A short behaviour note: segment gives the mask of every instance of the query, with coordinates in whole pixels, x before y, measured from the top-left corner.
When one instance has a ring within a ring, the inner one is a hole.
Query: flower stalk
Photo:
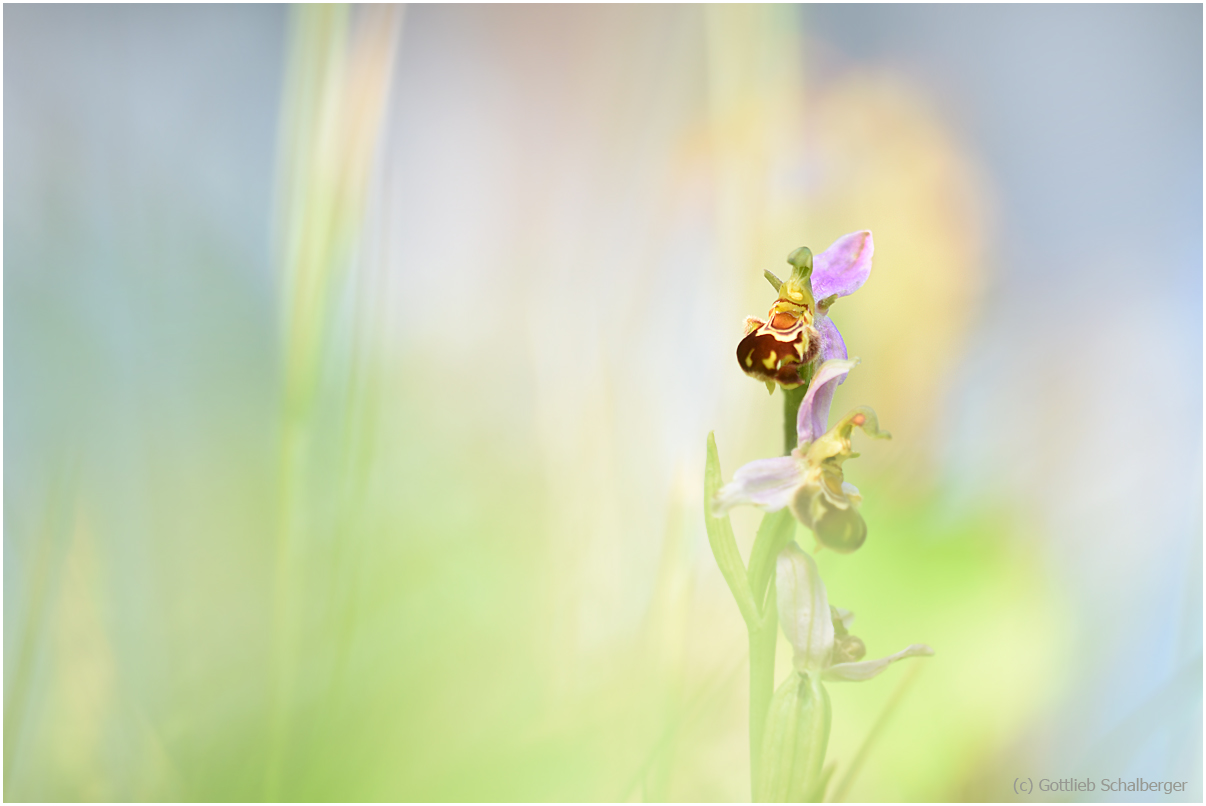
[[[869,680],[902,658],[934,653],[927,645],[917,644],[879,660],[862,661],[867,647],[849,631],[854,614],[831,606],[814,560],[794,542],[798,522],[814,533],[818,547],[848,554],[863,546],[868,529],[858,510],[863,495],[844,479],[843,463],[856,456],[850,440],[855,428],[872,438],[888,438],[871,408],[857,407],[828,428],[829,409],[835,392],[859,359],[848,360],[845,344],[827,313],[836,300],[857,290],[869,275],[873,244],[870,231],[845,235],[816,257],[804,246],[789,255],[792,272],[786,281],[764,272],[778,296],[764,320],[750,317],[736,355],[743,372],[784,395],[784,455],[750,462],[738,470],[729,484],[723,484],[714,435],[709,433],[705,474],[705,520],[710,546],[747,626],[750,664],[749,719],[751,791],[755,801],[821,801],[834,767],[824,765],[832,719],[830,700],[822,682]],[[741,559],[727,511],[743,503],[766,511],[746,565]],[[779,628],[794,649],[793,670],[776,690],[774,683],[775,654]]]
[[[784,443],[783,455],[790,455],[797,445],[798,438],[796,425],[798,410],[809,388],[815,369],[815,364],[811,363],[801,368],[801,377],[804,385],[790,389],[783,389],[784,407],[783,429]]]
[[[748,580],[752,594],[759,607],[759,619],[756,624],[747,626],[749,633],[750,673],[750,710],[749,717],[751,770],[757,770],[760,764],[761,746],[767,713],[774,690],[774,670],[778,628],[778,611],[776,605],[775,576],[775,559],[780,551],[794,539],[795,522],[786,512],[765,515],[759,528],[750,557]]]

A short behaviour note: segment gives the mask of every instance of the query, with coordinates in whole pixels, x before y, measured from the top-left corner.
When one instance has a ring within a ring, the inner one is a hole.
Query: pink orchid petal
[[[782,456],[752,461],[737,470],[731,482],[723,486],[717,493],[713,502],[713,514],[719,516],[738,505],[751,505],[768,512],[780,510],[789,504],[793,494],[803,481],[803,471],[800,461],[791,456]]]
[[[797,423],[798,440],[801,445],[811,442],[826,432],[829,412],[836,387],[859,361],[855,360],[831,360],[820,365],[799,408]]]
[[[848,358],[847,350],[841,335],[836,326],[828,316],[817,316],[816,327],[820,336],[820,361],[824,362],[833,359],[844,360]],[[839,381],[839,385],[844,382],[844,378]]]
[[[793,541],[779,553],[776,566],[776,593],[780,626],[794,650],[794,665],[797,671],[809,674],[821,672],[830,661],[834,643],[834,629],[826,591],[814,560]]]
[[[812,283],[815,299],[820,300],[832,295],[847,296],[862,286],[869,276],[874,248],[872,233],[868,231],[859,231],[841,237],[822,253],[814,257],[812,277]]]

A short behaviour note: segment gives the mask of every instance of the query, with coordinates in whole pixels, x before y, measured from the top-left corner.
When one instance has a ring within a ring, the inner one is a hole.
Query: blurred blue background
[[[803,14],[806,29],[828,49],[817,61],[822,73],[867,66],[905,76],[925,87],[945,121],[971,146],[990,177],[996,213],[987,262],[993,269],[951,407],[957,429],[946,459],[947,491],[957,497],[997,484],[1026,506],[1045,542],[1052,575],[1073,605],[1077,634],[1068,700],[1031,736],[1056,767],[1071,760],[1089,735],[1106,743],[1126,717],[1185,709],[1183,733],[1158,736],[1129,722],[1143,765],[1134,761],[1134,774],[1180,756],[1189,761],[1200,755],[1200,674],[1189,670],[1201,655],[1202,167],[1201,8],[1187,7],[831,6],[810,6]],[[1176,706],[1159,699],[1177,686]]]

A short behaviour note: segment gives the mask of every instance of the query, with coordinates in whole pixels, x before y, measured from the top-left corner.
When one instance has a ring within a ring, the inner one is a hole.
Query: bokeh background
[[[1184,800],[1202,800],[1202,10],[1200,6],[421,6],[407,7],[5,6],[4,26],[4,798],[20,800],[747,800],[745,629],[707,547],[701,515],[704,437],[714,430],[725,472],[779,449],[782,405],[733,363],[744,315],[764,313],[773,295],[761,276],[803,243],[818,251],[849,230],[873,229],[877,252],[870,282],[831,311],[861,365],[837,394],[835,408],[872,404],[895,439],[867,444],[846,475],[863,490],[871,539],[853,556],[819,555],[832,602],[851,609],[873,657],[924,640],[938,653],[860,685],[831,685],[839,794],[850,800],[1012,800],[1015,777],[1185,780]],[[753,511],[733,515],[744,551],[759,520]],[[876,722],[882,722],[857,771],[852,763]]]

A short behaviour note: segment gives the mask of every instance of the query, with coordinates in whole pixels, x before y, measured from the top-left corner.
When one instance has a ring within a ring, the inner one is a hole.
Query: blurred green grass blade
[[[729,516],[714,517],[711,510],[711,503],[723,482],[714,433],[708,434],[704,497],[704,516],[709,542],[718,565],[736,601],[744,620],[752,629],[759,622],[759,613],[748,584],[746,569],[737,547]]]

